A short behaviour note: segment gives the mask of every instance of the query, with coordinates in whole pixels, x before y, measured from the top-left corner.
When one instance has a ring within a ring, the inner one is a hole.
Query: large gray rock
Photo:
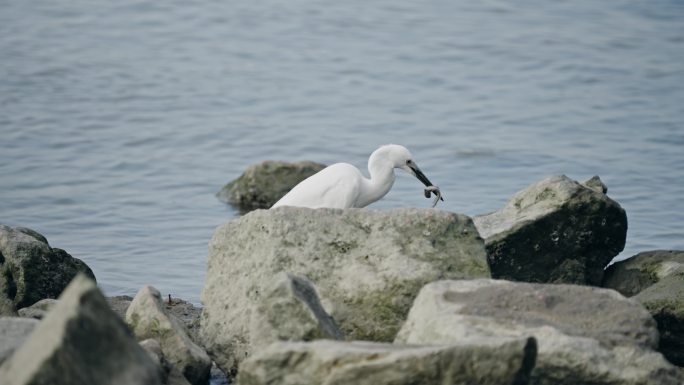
[[[256,305],[252,315],[250,334],[250,340],[255,350],[274,342],[281,341],[309,341],[317,339],[343,339],[343,335],[333,318],[326,313],[319,300],[316,290],[311,282],[304,278],[285,273],[280,273],[275,276],[272,284],[266,288],[262,298]]]
[[[384,211],[361,209],[317,209],[282,207],[274,210],[257,210],[217,228],[209,246],[207,278],[202,294],[203,310],[201,322],[201,335],[204,345],[221,368],[228,372],[251,352],[250,316],[277,274],[284,271],[305,277],[315,284],[324,307],[337,322],[345,336],[350,339],[391,341],[404,320],[416,294],[424,284],[442,278],[489,277],[489,272],[483,243],[470,219],[463,215],[429,209],[399,209]]]
[[[109,308],[105,299],[92,281],[82,275],[78,275],[63,293],[57,305],[39,324],[29,338],[0,368],[0,385],[47,384],[61,385],[84,384],[122,384],[139,385],[161,384],[161,374],[159,369],[135,340],[126,326]]]
[[[674,250],[655,250],[640,253],[627,259],[610,265],[605,271],[602,286],[614,289],[628,297],[635,295],[650,286],[656,283],[667,276],[680,269],[684,268],[684,251]]]
[[[632,296],[646,307],[656,320],[661,337],[659,349],[671,362],[684,367],[684,251],[670,250],[656,250],[640,253],[626,260],[614,263],[606,269],[602,286],[612,288],[627,296]]]
[[[397,336],[396,343],[423,344],[477,341],[505,338],[535,336],[539,345],[536,366],[532,373],[531,384],[544,385],[680,385],[684,379],[680,370],[666,361],[661,354],[652,350],[658,344],[658,334],[652,317],[638,302],[626,298],[612,290],[584,286],[519,283],[500,280],[479,279],[481,280],[441,281],[426,285],[419,294],[405,324]]]
[[[275,161],[265,161],[260,163],[249,166],[240,177],[224,186],[217,194],[219,200],[236,205],[243,211],[247,211],[259,208],[269,208],[301,181],[323,169],[326,165],[308,161],[294,163]]]
[[[684,266],[675,271],[639,293],[632,298],[642,303],[653,316],[657,323],[661,335],[659,349],[671,363],[684,367]]]
[[[126,314],[126,322],[139,340],[153,338],[159,342],[166,358],[174,367],[178,368],[191,383],[197,385],[207,383],[211,366],[211,360],[205,351],[191,340],[181,322],[172,315],[167,313],[160,292],[151,286],[144,286],[137,294],[128,308]]]
[[[534,366],[536,354],[536,343],[534,339],[521,339],[478,344],[459,343],[441,346],[403,346],[383,343],[319,341],[309,343],[295,342],[273,344],[266,349],[258,352],[243,363],[238,374],[238,385],[315,385],[319,384],[334,385],[410,385],[417,384],[426,385],[459,384],[498,385],[506,384],[519,385],[529,384],[529,373]]]
[[[57,298],[78,272],[83,273],[92,279],[95,279],[91,269],[82,261],[69,255],[64,250],[50,247],[45,237],[30,229],[18,227],[14,228],[0,224],[0,297],[8,297],[17,309],[29,306],[38,301],[45,298]]]
[[[558,283],[570,283],[600,285],[604,267],[624,248],[627,228],[627,220],[625,212],[618,203],[609,198],[596,187],[599,180],[587,181],[591,188],[563,176],[552,176],[534,184],[515,194],[504,207],[490,214],[474,217],[473,220],[480,234],[485,240],[492,277],[520,281]]]
[[[29,335],[35,328],[39,324],[39,320],[14,317],[0,317],[0,365],[18,348],[27,340]]]
[[[147,339],[140,341],[140,345],[149,355],[152,359],[161,369],[163,373],[163,381],[165,385],[190,385],[190,383],[177,368],[170,363],[168,361],[164,355],[161,345],[156,339]]]

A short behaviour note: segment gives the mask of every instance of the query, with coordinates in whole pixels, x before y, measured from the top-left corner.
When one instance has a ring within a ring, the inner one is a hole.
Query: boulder
[[[383,343],[361,342],[345,342],[322,340],[308,343],[300,342],[286,342],[276,343],[256,353],[241,365],[237,380],[238,385],[286,385],[315,384],[338,385],[346,384],[365,385],[440,385],[444,384],[457,385],[463,384],[494,385],[508,384],[517,385],[528,384],[536,355],[536,340],[525,338],[479,344],[460,343],[438,346],[405,346]]]
[[[30,318],[41,319],[59,302],[55,299],[47,298],[42,300],[41,300],[28,307],[20,309],[17,312],[20,317],[25,317]]]
[[[40,322],[38,320],[15,317],[0,317],[0,365],[18,348],[25,342],[30,334]]]
[[[632,297],[642,303],[649,311],[657,322],[661,338],[659,348],[666,358],[676,365],[684,366],[684,251],[672,250],[656,250],[640,253],[628,259],[614,263],[607,268],[603,282],[604,287],[612,288],[627,296]]]
[[[255,350],[277,341],[309,341],[317,339],[343,339],[343,335],[333,318],[328,315],[320,303],[316,290],[312,283],[305,278],[282,272],[275,276],[271,285],[266,287],[262,297],[255,306],[250,323],[250,340]]]
[[[624,248],[627,228],[627,220],[625,212],[618,203],[609,198],[596,187],[600,180],[587,181],[591,188],[563,176],[552,176],[534,184],[517,193],[499,211],[472,218],[478,230],[485,241],[492,277],[518,281],[552,283],[568,283],[600,285],[604,267]]]
[[[614,289],[626,296],[631,297],[676,271],[684,267],[684,251],[674,250],[654,250],[640,253],[627,259],[610,265],[605,271],[602,286]]]
[[[679,366],[684,366],[684,266],[683,266],[642,291],[632,298],[642,303],[653,316],[657,323],[660,334],[660,340],[659,349],[669,361]]]
[[[172,365],[180,370],[190,383],[197,385],[204,384],[208,381],[211,361],[206,352],[192,341],[179,320],[167,313],[160,292],[151,286],[144,286],[137,294],[128,308],[126,315],[126,322],[139,340],[151,338],[156,339],[160,344],[166,358]]]
[[[20,227],[14,228],[0,224],[0,297],[8,297],[17,309],[29,306],[43,298],[57,298],[73,278],[80,272],[94,280],[94,276],[91,269],[82,261],[73,257],[61,249],[50,247],[45,237],[32,230]]]
[[[534,336],[538,342],[538,353],[536,365],[531,375],[531,383],[538,385],[650,385],[681,384],[684,379],[680,370],[665,360],[661,354],[651,350],[657,347],[658,335],[653,318],[638,302],[626,298],[612,290],[592,287],[562,284],[557,285],[524,283],[499,280],[479,279],[480,280],[440,281],[426,285],[416,299],[405,324],[397,336],[395,343],[426,344],[477,341],[493,339]]]
[[[109,308],[105,299],[93,281],[79,274],[66,289],[60,297],[59,302],[39,324],[27,340],[0,368],[0,385],[45,384],[132,384],[161,384],[161,374],[159,369],[135,340],[126,326]]]
[[[301,181],[323,169],[326,165],[308,161],[293,163],[277,161],[263,161],[263,162],[249,166],[241,176],[224,186],[217,194],[218,200],[235,205],[245,212],[259,208],[269,208]]]
[[[315,285],[323,305],[348,339],[391,341],[404,320],[416,294],[424,284],[438,279],[455,278],[489,277],[484,246],[470,218],[463,215],[430,209],[399,209],[383,211],[362,209],[314,209],[290,207],[281,207],[273,210],[257,210],[218,227],[210,241],[206,282],[202,294],[203,309],[200,334],[204,345],[221,368],[228,373],[251,352],[250,325],[251,315],[278,273],[285,271],[308,279]]]
[[[140,345],[149,355],[152,359],[161,369],[163,373],[163,383],[166,385],[190,385],[190,383],[177,368],[171,365],[165,357],[160,343],[154,339],[148,339],[140,341]]]

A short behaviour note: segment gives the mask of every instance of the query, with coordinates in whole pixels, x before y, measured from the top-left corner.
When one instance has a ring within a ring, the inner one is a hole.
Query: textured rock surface
[[[41,300],[28,307],[20,309],[17,312],[20,317],[25,317],[39,319],[41,319],[59,302],[55,299],[47,298],[42,300]]]
[[[207,276],[202,296],[204,307],[201,320],[201,335],[204,345],[221,368],[228,372],[250,353],[249,326],[250,315],[277,274],[283,271],[305,277],[315,284],[322,304],[338,323],[346,338],[381,341],[391,341],[402,323],[418,291],[425,283],[444,278],[489,277],[489,272],[483,243],[470,219],[462,215],[429,209],[400,209],[385,211],[361,209],[314,209],[284,207],[272,210],[258,210],[218,227],[210,243]]]
[[[552,176],[532,185],[514,195],[503,208],[490,214],[474,217],[473,220],[480,234],[485,240],[492,277],[519,281],[536,282],[590,284],[598,286],[601,282],[604,268],[624,247],[627,228],[627,220],[625,212],[620,205],[595,189],[600,180],[589,183],[592,189],[564,176]]]
[[[627,296],[632,296],[646,307],[655,319],[661,336],[659,349],[671,362],[684,367],[684,251],[670,250],[656,250],[640,253],[626,260],[614,263],[606,269],[602,286],[612,288]]]
[[[159,369],[135,340],[126,326],[109,308],[106,301],[91,279],[78,275],[63,293],[57,305],[39,324],[29,338],[0,368],[0,385],[45,384],[65,385],[78,384],[161,384],[161,374]]]
[[[273,283],[265,290],[261,299],[256,305],[252,315],[250,334],[250,340],[254,349],[258,349],[271,343],[279,341],[310,341],[316,339],[342,339],[343,335],[332,317],[326,313],[321,304],[313,284],[305,278],[299,277],[286,273],[280,273],[274,277]]]
[[[684,251],[674,250],[654,250],[640,253],[625,260],[617,262],[611,265],[606,269],[602,285],[604,287],[615,289],[624,295],[630,297],[638,293],[676,271],[684,268]]]
[[[0,365],[18,348],[27,340],[29,335],[35,328],[39,324],[39,320],[14,317],[0,317]]]
[[[236,205],[244,211],[260,208],[269,208],[297,184],[308,177],[323,169],[325,165],[308,161],[293,163],[274,161],[265,161],[260,163],[249,166],[240,177],[224,186],[217,194],[219,200]]]
[[[418,296],[405,324],[394,342],[418,344],[461,342],[529,336],[536,336],[539,346],[536,366],[532,373],[531,384],[555,385],[681,384],[684,379],[680,370],[666,361],[661,354],[651,350],[657,346],[658,336],[652,316],[637,302],[626,298],[612,290],[584,286],[519,283],[499,280],[478,280],[440,281],[426,285]]]
[[[660,334],[660,342],[659,349],[670,362],[680,366],[684,366],[684,267],[682,267],[642,291],[633,297],[644,305],[653,316],[657,323]]]
[[[378,343],[356,342],[317,341],[310,343],[294,342],[276,343],[257,353],[242,364],[238,376],[238,385],[286,385],[315,384],[338,385],[346,384],[365,385],[406,385],[419,384],[424,385],[461,384],[496,385],[509,384],[520,385],[527,384],[536,354],[536,344],[534,339],[519,339],[482,345],[474,344],[461,344],[438,346],[406,346]]]
[[[58,297],[71,280],[80,272],[94,279],[92,271],[84,262],[71,256],[63,250],[56,248],[51,248],[44,237],[33,230],[19,227],[14,228],[0,224],[0,297],[8,297],[17,309],[29,306],[42,299]]]
[[[170,364],[165,357],[161,346],[157,340],[153,339],[148,339],[140,341],[140,345],[149,355],[152,359],[161,369],[163,373],[163,383],[166,385],[189,385],[190,383],[177,368]]]
[[[128,308],[126,314],[126,321],[137,338],[141,340],[151,338],[156,339],[160,344],[167,360],[175,367],[179,369],[192,384],[203,384],[207,382],[211,365],[211,361],[206,352],[192,341],[179,320],[166,312],[164,303],[158,290],[150,286],[144,286],[137,294]]]

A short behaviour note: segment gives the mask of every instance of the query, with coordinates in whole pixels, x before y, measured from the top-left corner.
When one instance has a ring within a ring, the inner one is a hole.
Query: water
[[[31,1],[0,1],[0,223],[31,227],[45,235],[54,247],[59,247],[90,264],[107,295],[134,294],[145,283],[198,304],[204,278],[208,243],[215,227],[239,214],[213,197],[223,184],[239,176],[248,165],[265,159],[349,162],[365,168],[366,158],[380,143],[406,144],[430,179],[441,187],[446,201],[439,208],[477,216],[500,207],[513,193],[550,174],[564,174],[582,181],[598,173],[609,187],[609,194],[626,208],[630,225],[623,259],[643,250],[684,247],[684,6],[681,1],[521,1],[351,1],[332,3],[301,0],[249,2]],[[430,206],[417,180],[400,174],[392,193],[371,207]]]

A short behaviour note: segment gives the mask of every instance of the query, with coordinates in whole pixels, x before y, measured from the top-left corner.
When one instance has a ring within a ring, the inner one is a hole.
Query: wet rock
[[[158,290],[150,286],[144,286],[138,293],[128,308],[126,315],[126,322],[139,340],[151,338],[159,341],[166,358],[172,365],[180,370],[190,383],[197,385],[206,383],[209,377],[209,372],[211,365],[211,361],[206,352],[192,341],[179,320],[166,312],[164,303]]]
[[[284,271],[307,278],[315,285],[324,308],[335,319],[346,338],[379,341],[391,341],[404,320],[416,294],[425,283],[444,278],[489,277],[489,272],[483,243],[470,218],[462,215],[429,209],[400,209],[383,211],[363,209],[316,209],[284,207],[272,210],[257,210],[223,225],[217,229],[210,243],[207,276],[202,295],[203,309],[200,334],[204,345],[221,368],[228,373],[252,351],[249,330],[250,316],[277,274]]]
[[[250,340],[254,349],[265,346],[275,341],[310,341],[316,339],[343,339],[342,333],[331,316],[326,313],[321,304],[313,284],[305,278],[286,273],[279,273],[273,279],[273,283],[267,287],[260,301],[256,304],[250,324]]]
[[[82,275],[78,275],[59,298],[59,302],[39,324],[29,338],[0,368],[0,385],[45,384],[65,385],[70,384],[161,384],[161,374],[158,368],[143,349],[137,343],[124,323],[109,308],[107,302],[95,285],[93,281]]]
[[[39,323],[39,320],[14,317],[0,317],[0,365],[18,348],[28,339],[28,337]]]
[[[46,240],[43,236],[32,230],[20,227],[16,228],[0,225],[0,297],[8,297],[17,309],[29,306],[42,299],[58,297],[71,280],[80,272],[91,278],[95,279],[91,269],[82,261],[73,257],[61,249],[50,247]]]
[[[619,204],[602,193],[578,183],[565,176],[552,176],[532,185],[514,195],[503,208],[490,214],[474,217],[473,220],[480,234],[485,240],[492,277],[517,281],[600,285],[604,267],[624,248],[627,228],[626,214]]]
[[[684,267],[684,251],[670,250],[654,250],[640,253],[628,259],[614,263],[606,269],[602,285],[604,287],[615,289],[624,295],[630,297],[638,293],[676,271]]]
[[[653,316],[657,323],[660,334],[660,340],[659,349],[669,361],[679,366],[684,366],[684,266],[683,266],[637,294],[633,298],[643,304]]]
[[[18,315],[21,317],[33,318],[37,319],[41,319],[59,302],[55,299],[48,298],[39,301],[28,307],[24,308],[18,310]]]
[[[382,343],[360,342],[342,342],[322,340],[309,343],[293,342],[276,343],[246,360],[241,366],[238,376],[238,385],[290,385],[309,384],[402,385],[419,384],[423,385],[460,384],[496,385],[507,384],[523,385],[529,383],[529,374],[534,365],[536,346],[534,339],[518,339],[481,345],[475,344],[460,344],[437,346],[405,346]]]
[[[589,384],[596,385],[631,384],[650,385],[681,384],[684,379],[680,370],[666,361],[661,354],[653,351],[658,342],[658,334],[652,316],[637,302],[626,298],[612,290],[585,286],[520,283],[500,280],[478,279],[480,280],[440,281],[426,285],[417,297],[406,322],[396,338],[397,343],[424,344],[477,341],[492,339],[533,336],[538,340],[538,354],[535,368],[531,375],[531,383],[541,385],[568,385]]]
[[[240,177],[224,186],[217,194],[218,199],[224,202],[233,204],[245,211],[261,208],[269,208],[297,184],[308,177],[323,169],[326,165],[308,161],[293,163],[274,161],[266,161],[249,166]]]

